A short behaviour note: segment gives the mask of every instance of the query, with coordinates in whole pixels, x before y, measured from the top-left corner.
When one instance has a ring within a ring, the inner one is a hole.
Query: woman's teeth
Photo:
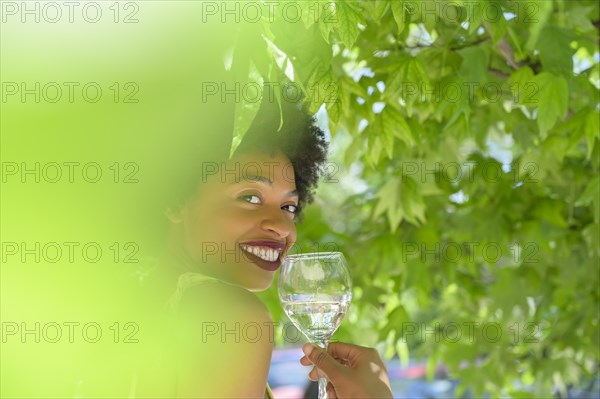
[[[240,245],[242,249],[266,261],[272,262],[276,261],[279,257],[281,251],[266,247],[261,247],[245,245]]]

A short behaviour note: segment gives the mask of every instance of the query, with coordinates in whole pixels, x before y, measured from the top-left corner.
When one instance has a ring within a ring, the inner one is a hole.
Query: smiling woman
[[[291,165],[289,159],[281,153],[273,157],[260,151],[234,157],[229,164],[254,165],[261,172],[255,176],[241,176],[234,172],[225,179],[215,176],[206,183],[199,194],[189,200],[182,208],[168,212],[172,225],[170,241],[178,259],[191,270],[252,290],[264,290],[270,285],[275,271],[279,266],[281,256],[292,246],[296,239],[294,220],[298,208],[299,198],[294,181],[285,178],[284,170]],[[241,171],[245,167],[234,168]]]
[[[322,131],[314,125],[314,121],[298,103],[283,102],[281,111],[285,122],[278,131],[280,116],[279,106],[265,101],[233,158],[217,163],[211,161],[210,166],[218,165],[217,170],[196,164],[199,174],[191,172],[193,186],[177,192],[186,193],[165,211],[169,221],[166,259],[177,261],[177,267],[166,267],[175,273],[192,271],[252,290],[265,290],[271,283],[274,272],[279,266],[282,257],[296,241],[295,223],[299,220],[303,207],[312,201],[314,189],[326,159],[327,145]]]
[[[268,289],[283,257],[296,241],[296,224],[303,208],[312,201],[312,194],[326,158],[327,146],[323,132],[313,125],[314,121],[299,104],[283,102],[282,109],[285,122],[279,131],[280,110],[278,105],[265,102],[232,159],[211,162],[211,166],[220,165],[218,170],[194,163],[194,169],[185,180],[194,182],[191,187],[175,190],[182,195],[164,211],[168,225],[164,249],[149,276],[144,281],[144,313],[157,313],[150,325],[155,330],[149,352],[142,357],[131,386],[130,397],[145,397],[163,395],[170,397],[261,397],[268,394],[267,377],[274,340],[271,317],[265,306],[252,292]]]

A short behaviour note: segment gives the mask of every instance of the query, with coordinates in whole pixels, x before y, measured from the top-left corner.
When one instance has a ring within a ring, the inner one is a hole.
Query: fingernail
[[[309,356],[312,351],[313,351],[314,347],[315,346],[309,343],[307,343],[302,347],[303,353],[307,356]]]

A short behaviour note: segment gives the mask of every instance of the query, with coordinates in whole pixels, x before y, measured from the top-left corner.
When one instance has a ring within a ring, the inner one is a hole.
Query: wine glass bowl
[[[352,282],[348,266],[344,256],[341,252],[317,252],[301,254],[288,255],[283,260],[278,283],[278,291],[280,300],[286,314],[293,323],[309,340],[325,348],[334,332],[336,331],[348,309],[352,296]],[[326,379],[319,379],[319,398],[325,398]]]

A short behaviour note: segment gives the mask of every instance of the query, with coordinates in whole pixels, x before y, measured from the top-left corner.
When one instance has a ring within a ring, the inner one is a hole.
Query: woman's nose
[[[285,238],[294,233],[295,231],[295,224],[290,216],[286,215],[284,210],[278,208],[266,210],[261,221],[261,229],[273,232],[280,238]]]

